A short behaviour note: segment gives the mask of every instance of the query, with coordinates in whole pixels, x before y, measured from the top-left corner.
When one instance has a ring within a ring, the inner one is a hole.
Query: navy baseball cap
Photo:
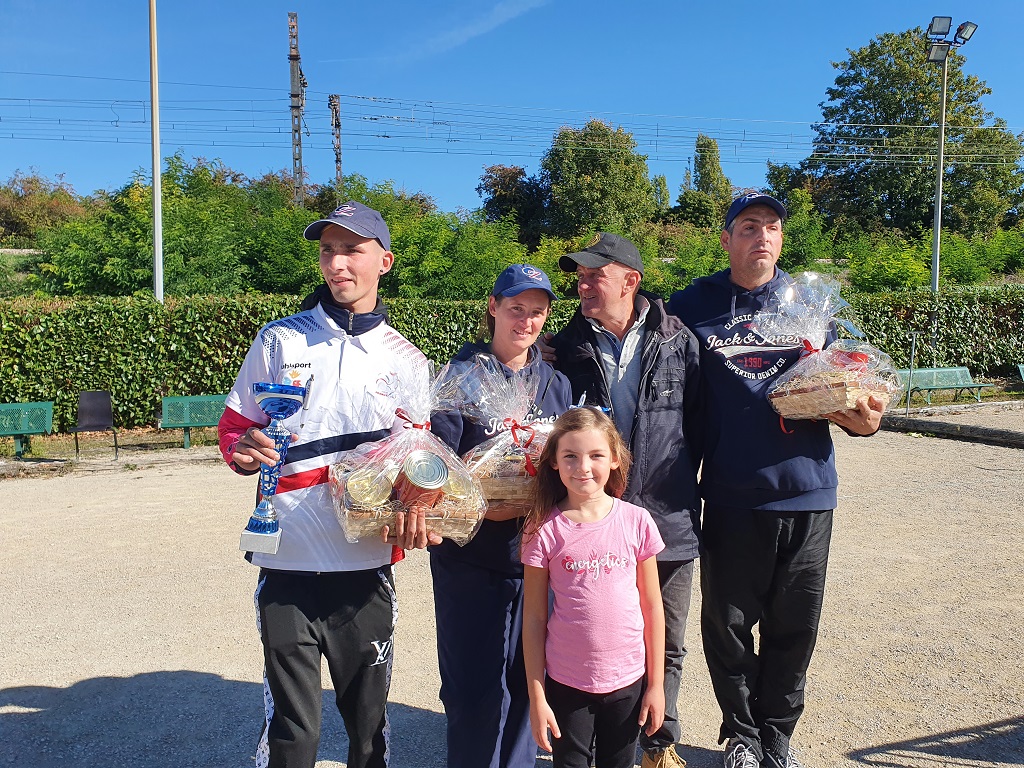
[[[779,216],[781,221],[785,223],[788,213],[784,205],[772,196],[762,193],[753,192],[735,198],[728,209],[723,229],[728,229],[734,220],[743,210],[752,205],[763,205],[772,208]]]
[[[612,262],[622,264],[628,268],[639,272],[642,277],[644,269],[641,257],[637,248],[630,240],[619,235],[601,232],[580,252],[565,255],[559,258],[559,267],[566,272],[575,272],[578,265],[590,268],[600,268]]]
[[[391,250],[391,243],[389,230],[380,213],[375,210],[355,201],[348,201],[337,208],[327,217],[313,223],[306,227],[303,234],[305,239],[314,241],[319,240],[325,227],[331,223],[349,230],[360,236],[377,240],[387,252]]]
[[[513,264],[505,269],[496,279],[491,296],[513,297],[529,289],[539,289],[545,291],[553,301],[559,298],[553,291],[551,284],[546,274],[538,268],[528,264]]]

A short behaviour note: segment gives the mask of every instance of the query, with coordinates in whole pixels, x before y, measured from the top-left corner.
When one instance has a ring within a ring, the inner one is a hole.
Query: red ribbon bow
[[[528,475],[532,477],[536,476],[537,472],[536,468],[531,459],[528,449],[535,437],[535,431],[531,425],[522,425],[512,418],[506,418],[503,422],[504,426],[510,431],[514,444],[523,449],[525,456],[525,464]],[[520,442],[518,432],[527,433],[527,438],[524,442]]]
[[[415,429],[419,429],[430,430],[430,421],[428,420],[423,423],[416,423],[410,415],[406,412],[404,408],[398,407],[395,412],[397,416],[409,424]]]

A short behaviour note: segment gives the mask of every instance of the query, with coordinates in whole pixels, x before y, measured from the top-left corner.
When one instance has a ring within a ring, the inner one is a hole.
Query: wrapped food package
[[[499,501],[514,502],[525,507],[529,506],[537,464],[553,425],[545,422],[535,422],[524,426],[516,426],[496,435],[465,454],[463,458],[469,470],[479,482],[487,501]]]
[[[386,438],[343,453],[329,471],[329,484],[336,515],[348,541],[354,542],[364,538],[379,538],[384,525],[394,532],[396,513],[415,507],[426,510],[426,528],[463,545],[473,538],[484,516],[486,507],[482,490],[459,457],[429,431],[429,414],[439,408],[447,382],[444,376],[432,377],[426,363],[422,363],[423,369],[415,366],[399,372],[389,381],[381,382],[380,401],[395,410],[401,428]]]
[[[490,426],[494,435],[463,455],[464,462],[479,483],[489,503],[522,507],[524,513],[530,505],[535,469],[552,428],[552,423],[534,419],[539,382],[536,376],[519,374],[511,376],[489,356],[481,355],[461,376],[458,383],[461,394],[459,409],[466,418]]]
[[[859,398],[875,395],[886,407],[897,403],[904,387],[888,355],[863,341],[841,339],[824,348],[831,325],[836,321],[854,335],[863,336],[852,324],[835,316],[850,305],[839,296],[839,285],[814,273],[802,273],[778,291],[753,318],[751,329],[765,338],[804,344],[804,352],[796,363],[776,378],[768,390],[768,399],[775,411],[787,419],[816,419],[832,412],[854,408]]]

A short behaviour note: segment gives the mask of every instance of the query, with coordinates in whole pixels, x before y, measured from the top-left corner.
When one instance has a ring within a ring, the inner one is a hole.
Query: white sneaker
[[[738,738],[734,737],[728,740],[723,757],[723,762],[724,768],[760,768],[760,762],[752,749]]]
[[[784,763],[777,758],[770,750],[766,751],[765,760],[764,764],[773,768],[803,768],[803,766],[799,761],[794,750],[790,746]]]

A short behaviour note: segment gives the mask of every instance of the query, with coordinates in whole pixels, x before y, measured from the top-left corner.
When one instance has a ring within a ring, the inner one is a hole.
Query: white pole
[[[156,9],[156,0],[149,0],[150,44],[151,113],[153,201],[154,225],[153,233],[154,251],[154,291],[157,302],[163,303],[162,208],[161,167],[162,168],[160,149],[157,44]]]
[[[944,137],[946,106],[947,78],[949,49],[942,65],[942,82],[939,125],[940,131],[939,136],[936,187],[933,227],[933,241],[931,287],[933,293],[937,293],[939,288],[940,245],[941,233],[944,165]]]
[[[933,242],[931,287],[934,305],[931,312],[933,365],[938,366],[938,309],[942,210],[944,163],[944,139],[948,62],[948,58],[952,47],[948,47],[942,66],[942,82],[939,126],[940,127],[938,153],[936,191],[933,226]]]

